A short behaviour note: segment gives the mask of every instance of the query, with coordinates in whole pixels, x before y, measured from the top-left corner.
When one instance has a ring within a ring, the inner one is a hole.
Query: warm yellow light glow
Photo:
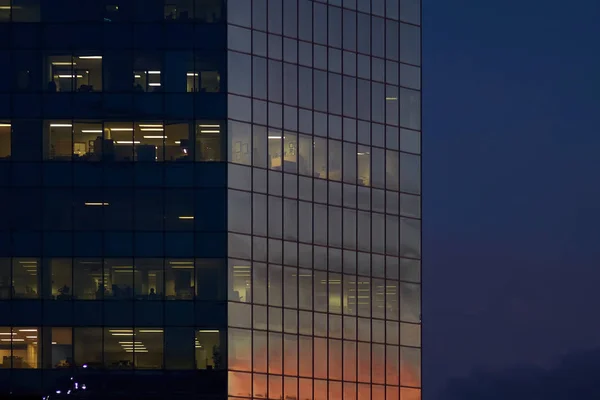
[[[161,85],[161,83],[149,83],[149,86],[154,87],[160,87]]]
[[[124,350],[128,353],[148,353],[148,350],[139,350],[135,349],[137,350]]]
[[[11,127],[11,124],[9,123],[0,123],[0,127]]]
[[[7,342],[12,342],[10,341],[17,342],[23,342],[26,340],[24,339],[11,338],[9,339],[0,339],[0,341]]]
[[[163,125],[161,124],[140,124],[139,127],[142,128],[163,128]]]
[[[161,329],[140,329],[139,332],[142,333],[161,333],[164,331]]]
[[[37,339],[37,336],[26,336],[27,339]]]
[[[386,97],[386,100],[389,101],[396,101],[397,99],[397,97]]]
[[[142,142],[138,141],[117,141],[114,143],[119,144],[139,144]]]
[[[69,66],[76,65],[76,63],[74,62],[52,62],[52,65],[59,66]]]
[[[199,330],[200,333],[219,333],[219,330]]]
[[[161,73],[161,71],[148,71],[147,73],[151,75],[160,75]]]
[[[157,132],[164,131],[164,128],[140,128],[141,131],[152,132]]]
[[[134,130],[133,128],[109,128],[111,131],[116,132],[130,132]]]
[[[220,130],[206,130],[202,129],[201,128],[200,133],[220,133]]]
[[[83,78],[83,76],[81,75],[74,75],[76,74],[71,75],[67,75],[61,74],[62,75],[57,75],[59,79],[60,78]]]
[[[134,333],[112,333],[113,336],[134,336]]]
[[[109,332],[114,333],[112,332],[119,333],[132,333],[133,331],[133,329],[109,329]]]
[[[103,133],[103,130],[99,129],[100,130],[94,129],[84,129],[80,132],[85,133]]]
[[[87,206],[107,206],[110,204],[106,202],[85,202],[84,205]]]
[[[220,128],[220,125],[216,124],[199,124],[198,126],[201,128]]]
[[[194,218],[194,216],[179,216],[179,219],[182,220],[193,220]]]
[[[166,136],[161,136],[151,135],[149,136],[143,136],[144,139],[165,139],[168,137]]]
[[[37,329],[35,328],[31,329],[19,329],[19,332],[37,332]]]
[[[186,75],[189,77],[196,77],[200,74],[196,73],[188,72]]]
[[[58,123],[52,124],[51,122],[50,127],[55,128],[63,128],[72,127],[72,124],[68,123]]]
[[[102,59],[102,56],[80,56],[77,58],[82,59]]]

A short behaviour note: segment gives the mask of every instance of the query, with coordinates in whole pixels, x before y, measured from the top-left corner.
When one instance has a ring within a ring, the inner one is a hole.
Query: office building
[[[0,171],[0,393],[85,396],[89,398],[209,399],[420,399],[420,257],[421,218],[420,0],[0,0]]]

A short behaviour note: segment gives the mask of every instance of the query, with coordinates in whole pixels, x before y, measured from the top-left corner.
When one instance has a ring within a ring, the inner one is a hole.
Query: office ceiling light
[[[26,336],[27,339],[37,339],[37,336]]]
[[[19,329],[19,332],[37,332],[37,328],[33,328],[31,329]]]
[[[142,142],[138,141],[117,141],[114,143],[119,144],[139,144]]]
[[[57,66],[69,66],[76,65],[76,63],[74,62],[52,62],[52,65]]]
[[[84,205],[87,206],[107,206],[110,204],[106,202],[85,202]]]
[[[140,329],[139,332],[142,333],[163,333],[163,330],[161,329]]]
[[[142,342],[140,341],[120,341],[117,343],[122,344],[142,344]]]
[[[200,133],[220,133],[220,130],[208,130],[202,129],[201,128]]]
[[[134,333],[111,333],[111,335],[116,336],[134,336]]]
[[[148,74],[153,75],[160,75],[161,73],[161,71],[147,71]]]
[[[51,123],[50,126],[52,128],[63,128],[72,127],[72,124],[68,123]]]
[[[0,332],[0,335],[4,335],[8,336],[13,335],[17,335],[17,333],[5,332]]]
[[[137,350],[138,349],[134,350],[124,350],[128,353],[147,353],[150,352],[146,349],[142,350]]]
[[[181,220],[193,220],[194,218],[194,216],[179,216],[178,218]]]
[[[82,59],[102,59],[102,56],[80,56],[77,58]]]
[[[78,75],[72,74],[74,75],[68,74],[70,75],[61,74],[56,76],[59,78],[65,78],[69,79],[76,78],[83,78],[83,76],[82,75]]]
[[[37,264],[37,260],[23,260],[18,262],[21,264]]]
[[[83,133],[103,133],[103,130],[99,129],[84,129],[80,131]]]
[[[204,333],[219,333],[219,330],[200,330],[197,332]]]
[[[23,342],[26,340],[24,339],[10,338],[8,339],[0,339],[0,341],[7,342]]]
[[[285,137],[280,136],[268,136],[268,139],[271,140],[279,140]]]
[[[220,128],[220,125],[216,124],[199,124],[199,127],[202,128]]]
[[[147,136],[143,136],[144,139],[165,139],[168,137],[166,136],[160,136],[154,135],[151,135]]]
[[[169,264],[177,265],[178,264],[193,264],[193,261],[191,260],[187,260],[189,261],[169,261]]]
[[[0,127],[11,127],[11,124],[9,123],[0,123]]]
[[[141,131],[152,132],[159,132],[164,131],[164,128],[160,127],[161,128],[140,128]]]
[[[154,87],[160,87],[161,85],[161,83],[149,83],[149,86]]]
[[[139,124],[139,127],[142,128],[163,128],[163,124]]]
[[[111,131],[116,132],[131,132],[135,129],[131,128],[109,128]]]
[[[114,333],[112,332],[119,333],[132,333],[133,331],[133,329],[109,329],[109,332]]]

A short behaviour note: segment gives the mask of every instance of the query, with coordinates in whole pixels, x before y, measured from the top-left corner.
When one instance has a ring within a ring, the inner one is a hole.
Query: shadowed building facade
[[[0,72],[0,243],[0,393],[23,393],[120,398],[143,398],[350,399],[420,399],[420,197],[421,191],[420,152],[420,2],[416,0],[89,0],[0,0]]]

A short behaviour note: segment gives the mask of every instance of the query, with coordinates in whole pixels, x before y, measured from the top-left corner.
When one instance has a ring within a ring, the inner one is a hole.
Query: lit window
[[[64,55],[48,56],[47,69],[48,76],[47,83],[47,92],[95,92],[102,91],[102,56],[95,54],[83,54],[76,56]]]
[[[8,121],[0,121],[0,160],[5,159],[10,159],[11,153],[11,123]]]

